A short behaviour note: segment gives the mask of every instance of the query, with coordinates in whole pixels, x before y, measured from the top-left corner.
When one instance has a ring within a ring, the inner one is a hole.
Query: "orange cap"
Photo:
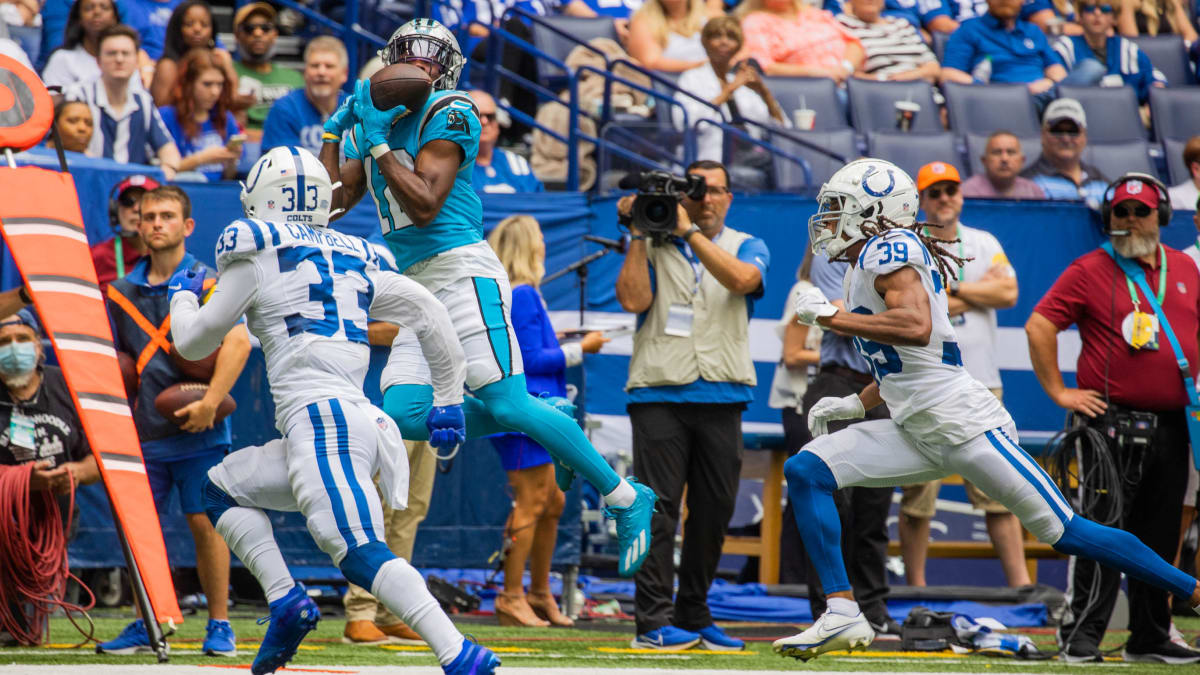
[[[932,162],[922,167],[919,171],[917,177],[916,185],[919,192],[923,192],[929,186],[942,181],[950,181],[956,183],[961,183],[961,179],[958,171],[953,165],[942,162]]]

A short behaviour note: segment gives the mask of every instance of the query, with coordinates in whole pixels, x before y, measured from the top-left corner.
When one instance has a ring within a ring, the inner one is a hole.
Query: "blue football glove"
[[[325,132],[336,135],[340,137],[358,121],[353,111],[354,97],[346,97],[338,108],[324,123],[323,128]]]
[[[465,418],[460,404],[442,407],[436,406],[432,407],[427,418],[426,425],[430,433],[429,443],[440,453],[452,451],[455,447],[465,442]]]
[[[205,275],[203,271],[188,269],[177,271],[170,279],[167,286],[168,296],[168,303],[174,297],[176,293],[184,291],[193,293],[199,302],[204,293],[203,286]]]
[[[376,108],[371,98],[369,80],[363,79],[356,83],[354,98],[353,113],[362,124],[368,148],[387,143],[387,136],[395,119],[407,112],[406,106],[399,105],[389,110],[380,110]]]

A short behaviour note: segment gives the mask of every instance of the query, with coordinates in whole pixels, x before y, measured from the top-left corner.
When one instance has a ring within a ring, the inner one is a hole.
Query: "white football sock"
[[[227,543],[230,549],[260,583],[269,603],[284,597],[295,584],[278,548],[269,519],[260,509],[245,507],[231,507],[220,517],[215,528]]]
[[[428,590],[424,580],[416,569],[403,559],[395,558],[383,564],[376,575],[370,591],[384,606],[420,635],[433,651],[443,666],[450,664],[462,650],[463,637]]]
[[[632,505],[635,501],[637,497],[637,492],[629,482],[622,478],[617,486],[609,493],[604,495],[604,500],[607,505],[619,507],[627,507]]]
[[[841,615],[851,617],[857,616],[861,611],[855,600],[841,597],[829,597],[827,600],[828,611]]]

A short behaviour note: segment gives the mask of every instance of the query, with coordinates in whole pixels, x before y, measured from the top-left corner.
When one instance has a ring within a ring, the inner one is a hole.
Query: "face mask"
[[[32,372],[36,365],[37,353],[35,345],[31,342],[14,342],[0,348],[0,374],[9,377],[20,376]]]

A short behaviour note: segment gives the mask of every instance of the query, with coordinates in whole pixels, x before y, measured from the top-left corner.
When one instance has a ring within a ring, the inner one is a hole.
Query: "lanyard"
[[[1160,306],[1163,302],[1165,297],[1167,270],[1167,263],[1164,249],[1160,243],[1159,247],[1160,257],[1160,264],[1159,281],[1157,295],[1157,301]],[[1126,280],[1128,289],[1135,312],[1139,311],[1140,302],[1132,279],[1127,273]]]
[[[961,227],[956,223],[956,236],[958,243],[958,257],[961,259],[965,259],[964,245],[961,233]],[[964,280],[964,274],[965,264],[958,267],[958,281],[961,282]],[[923,230],[924,235],[928,237],[931,235],[927,226]]]
[[[114,246],[116,277],[119,279],[124,277],[125,273],[123,255],[123,245],[121,235],[119,234],[115,237]]]
[[[693,295],[698,294],[704,270],[703,266],[695,256],[690,246],[687,242],[680,242],[681,246],[680,251],[691,266],[693,270],[695,278],[695,285],[693,291]]]

